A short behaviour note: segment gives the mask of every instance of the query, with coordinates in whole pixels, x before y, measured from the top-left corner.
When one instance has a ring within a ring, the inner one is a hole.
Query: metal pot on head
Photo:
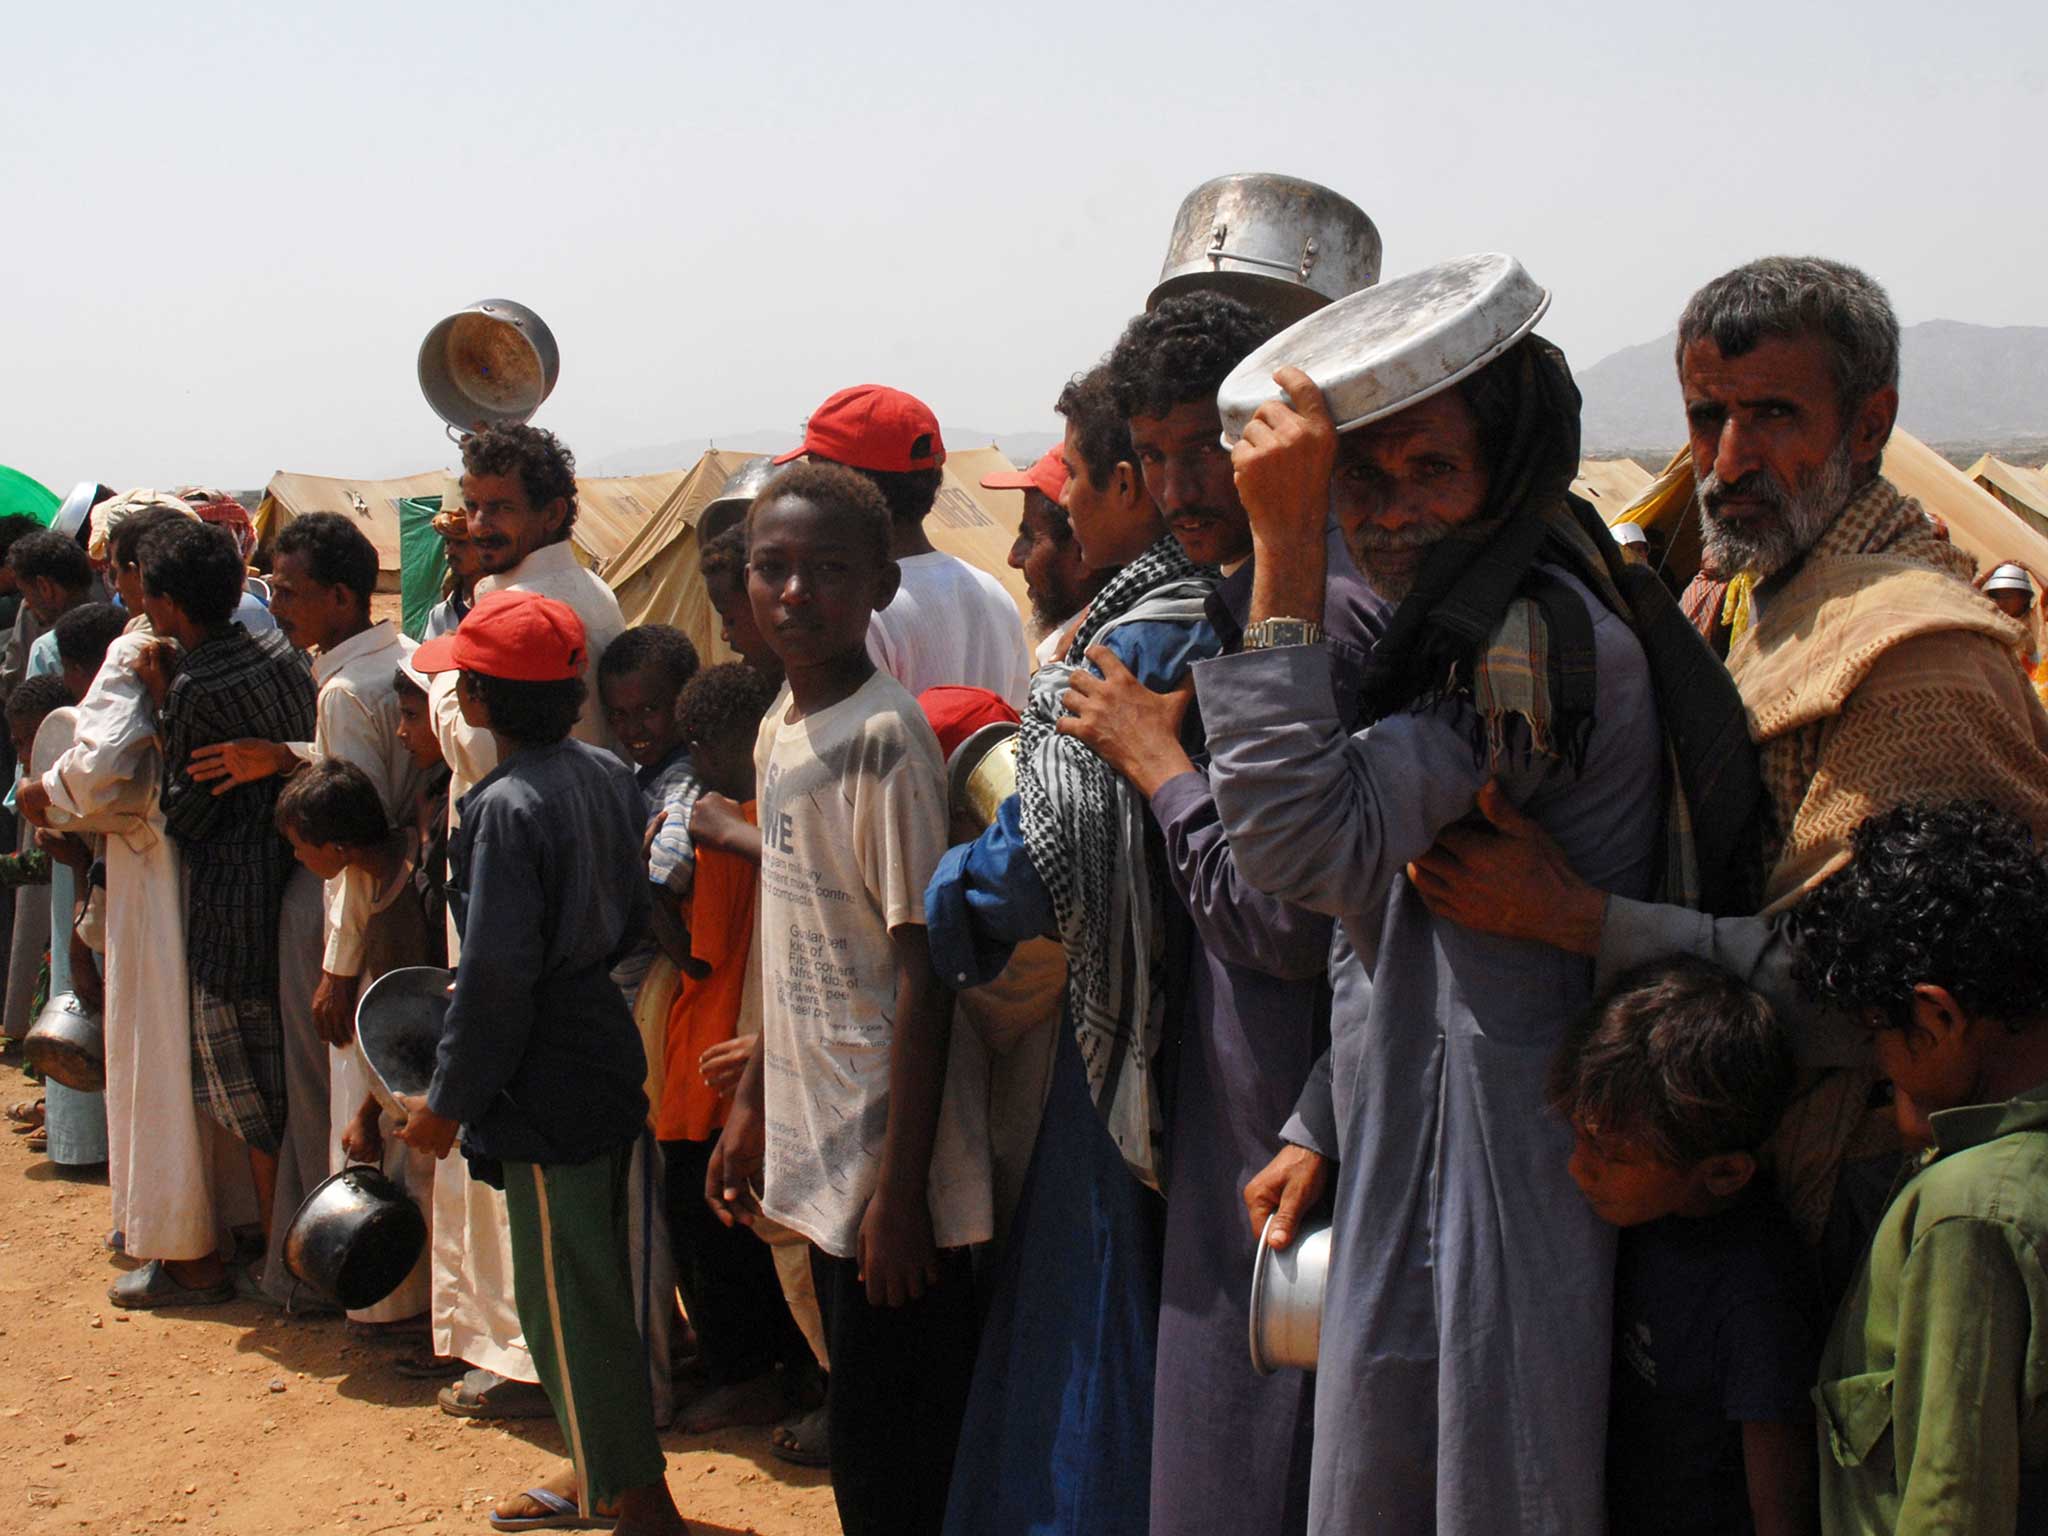
[[[1271,1249],[1266,1240],[1274,1219],[1269,1217],[1257,1247],[1249,1313],[1249,1337],[1252,1365],[1264,1376],[1281,1369],[1316,1369],[1322,1309],[1330,1262],[1331,1227],[1328,1221],[1302,1227],[1286,1249]]]
[[[1329,302],[1377,282],[1381,269],[1382,241],[1373,221],[1355,204],[1329,188],[1294,177],[1269,173],[1243,173],[1219,177],[1199,186],[1184,199],[1177,214],[1159,281],[1147,299],[1148,311],[1172,295],[1206,287],[1237,298],[1285,327]]]
[[[416,366],[423,395],[456,437],[481,428],[527,422],[551,393],[559,376],[559,351],[551,330],[532,309],[506,298],[478,300],[434,325],[422,343]]]
[[[23,1042],[25,1058],[39,1073],[67,1088],[84,1093],[100,1092],[106,1084],[104,1033],[100,1013],[85,1006],[74,992],[63,992],[52,997],[35,1020]]]
[[[404,1191],[378,1168],[356,1164],[326,1178],[309,1193],[288,1227],[282,1255],[290,1272],[324,1299],[351,1310],[370,1307],[390,1296],[407,1278],[425,1250],[428,1235],[425,1217]]]
[[[780,470],[770,455],[758,455],[747,459],[727,477],[716,496],[700,510],[696,524],[696,536],[700,547],[742,521],[759,493]]]

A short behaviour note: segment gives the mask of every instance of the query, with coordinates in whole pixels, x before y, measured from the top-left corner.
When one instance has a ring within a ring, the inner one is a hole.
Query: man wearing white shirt
[[[954,685],[986,688],[1021,708],[1032,667],[1017,606],[1000,580],[934,547],[923,529],[943,482],[944,447],[936,417],[924,403],[903,391],[877,385],[861,385],[838,391],[819,406],[807,421],[803,444],[775,459],[779,465],[803,456],[857,470],[879,488],[891,513],[891,555],[901,570],[896,597],[871,617],[867,647],[870,658],[915,696],[934,686]]]

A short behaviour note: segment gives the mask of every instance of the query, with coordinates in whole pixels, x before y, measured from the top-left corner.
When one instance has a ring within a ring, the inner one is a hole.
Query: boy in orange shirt
[[[698,1338],[706,1388],[681,1414],[685,1432],[700,1433],[728,1425],[769,1423],[814,1404],[818,1389],[816,1360],[788,1310],[769,1248],[751,1230],[721,1224],[703,1198],[706,1169],[758,1028],[758,1001],[745,1025],[760,854],[754,802],[754,745],[778,685],[742,662],[708,668],[690,681],[676,701],[677,724],[704,788],[680,851],[658,894],[684,933],[688,963],[667,1019],[665,1069],[654,1125],[666,1163],[669,1230],[679,1287]],[[673,848],[673,833],[663,828],[662,845]]]

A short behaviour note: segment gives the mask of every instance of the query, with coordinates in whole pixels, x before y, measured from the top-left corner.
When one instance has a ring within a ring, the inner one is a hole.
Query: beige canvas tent
[[[1607,520],[1633,503],[1655,477],[1632,459],[1586,460],[1581,461],[1578,475],[1572,483],[1572,491],[1586,500]]]
[[[1971,480],[2023,519],[2038,532],[2048,537],[2048,470],[2014,465],[1987,454],[1979,458],[1966,472]]]
[[[435,470],[393,480],[353,480],[278,471],[272,478],[252,521],[259,546],[267,551],[280,528],[298,516],[314,512],[333,512],[350,518],[369,537],[379,554],[379,590],[395,592],[399,589],[400,557],[399,500],[441,495],[448,479],[447,471]]]
[[[281,528],[297,516],[320,511],[340,513],[356,521],[379,551],[380,590],[398,591],[400,564],[399,500],[442,496],[452,482],[450,471],[436,470],[394,480],[352,480],[286,472],[274,474],[253,521],[260,546],[267,547]],[[578,479],[578,518],[571,538],[581,560],[601,573],[687,477],[682,471],[642,476]]]
[[[2001,562],[2018,562],[2040,576],[2048,576],[2048,538],[1929,447],[1901,429],[1895,428],[1883,454],[1882,471],[1902,493],[1916,498],[1927,512],[1941,520],[1954,543],[1974,556],[1980,573]],[[1661,531],[1672,542],[1667,567],[1679,578],[1688,580],[1700,562],[1697,523],[1691,516],[1693,479],[1689,459],[1683,450],[1633,505],[1606,517],[1610,523],[1628,521]]]
[[[729,657],[719,637],[719,624],[697,572],[696,521],[703,508],[715,498],[727,477],[752,455],[714,448],[678,480],[675,491],[600,570],[618,598],[628,625],[662,621],[683,629],[706,660]],[[1022,513],[1022,492],[984,490],[978,483],[983,476],[1015,467],[998,449],[949,450],[944,481],[925,530],[934,545],[998,577],[1028,619],[1028,596],[1020,574],[1006,564]]]

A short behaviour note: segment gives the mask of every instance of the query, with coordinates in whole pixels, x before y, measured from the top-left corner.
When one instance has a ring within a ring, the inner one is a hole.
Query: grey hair
[[[1676,351],[1681,368],[1685,349],[1695,341],[1710,338],[1725,357],[1740,357],[1766,337],[1820,336],[1827,342],[1839,400],[1845,416],[1884,388],[1896,388],[1899,380],[1900,331],[1896,315],[1883,288],[1859,268],[1819,257],[1767,257],[1748,263],[1709,282],[1692,296],[1680,317]]]

